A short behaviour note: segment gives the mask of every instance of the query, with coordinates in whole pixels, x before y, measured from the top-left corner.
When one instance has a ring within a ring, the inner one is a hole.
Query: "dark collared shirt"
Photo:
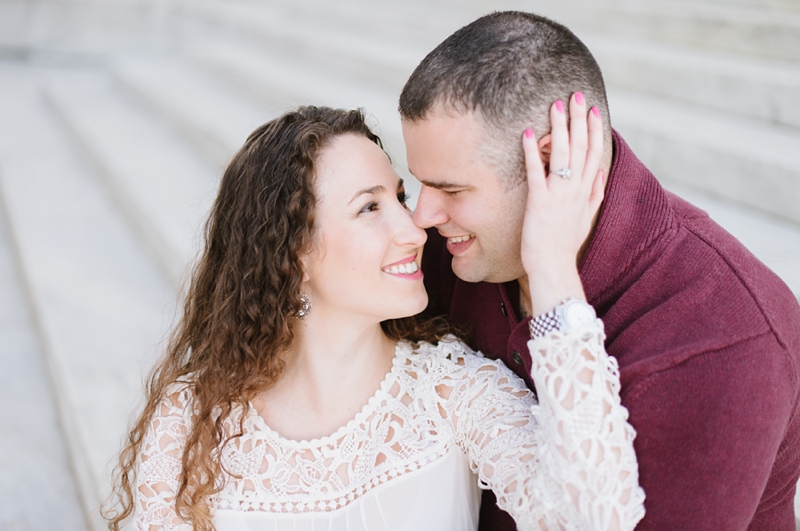
[[[800,387],[800,307],[788,287],[741,244],[698,209],[663,189],[616,132],[614,159],[597,226],[579,271],[587,297],[605,323],[607,351],[620,362],[621,396],[637,434],[635,442],[647,514],[636,530],[795,530],[793,500],[800,469],[800,417],[797,406]],[[444,239],[434,230],[429,230],[422,265],[431,300],[428,312],[446,315],[471,327],[470,344],[489,357],[501,360],[531,386],[527,319],[520,320],[518,283],[468,283],[454,277]],[[484,494],[479,529],[497,531],[516,529],[510,517],[496,507],[492,493]]]

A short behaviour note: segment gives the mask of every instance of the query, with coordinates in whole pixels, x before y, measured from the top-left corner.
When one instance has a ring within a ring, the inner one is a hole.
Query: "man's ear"
[[[552,138],[550,132],[537,141],[537,145],[539,149],[541,159],[545,169],[545,173],[549,172],[549,165],[552,148]]]

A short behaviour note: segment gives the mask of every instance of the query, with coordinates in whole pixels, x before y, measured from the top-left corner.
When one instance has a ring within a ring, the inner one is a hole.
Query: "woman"
[[[109,522],[114,530],[131,514],[140,529],[361,529],[446,530],[476,529],[481,488],[491,488],[521,529],[631,529],[644,514],[632,444],[634,434],[619,403],[617,366],[603,351],[602,323],[592,317],[573,329],[548,332],[531,341],[539,403],[516,376],[498,362],[484,359],[447,332],[445,322],[415,319],[428,303],[419,264],[426,233],[412,224],[402,183],[360,112],[305,107],[256,129],[227,168],[206,229],[206,246],[193,277],[181,321],[149,385],[146,404],[121,455],[117,489],[121,510]],[[528,272],[561,255],[573,262],[602,196],[601,176],[595,179],[602,149],[599,118],[583,109],[572,117],[573,140],[583,138],[583,148],[573,147],[574,184],[587,199],[566,236],[564,223],[549,229],[547,217],[529,211],[523,233],[523,262]],[[547,311],[565,297],[583,297],[577,272],[552,286],[531,288],[533,309]],[[528,130],[524,136],[531,193],[547,189],[534,139]],[[564,113],[554,117],[554,149],[568,148]],[[555,233],[566,253],[543,253],[539,242],[548,242],[541,229]]]

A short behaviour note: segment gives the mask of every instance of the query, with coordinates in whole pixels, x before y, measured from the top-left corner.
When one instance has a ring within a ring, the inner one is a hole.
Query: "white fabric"
[[[391,371],[360,414],[330,436],[310,441],[289,441],[270,429],[252,407],[238,409],[225,424],[231,434],[244,414],[243,433],[223,449],[224,488],[213,501],[217,531],[260,529],[391,530],[476,530],[480,498],[476,486],[493,489],[500,505],[515,518],[519,529],[607,529],[617,522],[619,529],[632,529],[644,514],[633,445],[634,430],[626,423],[627,411],[620,404],[616,361],[604,352],[602,322],[567,336],[554,332],[529,343],[533,358],[533,372],[541,403],[537,403],[522,381],[501,363],[483,358],[457,340],[443,341],[436,345],[399,342]],[[175,384],[153,419],[140,456],[135,521],[140,530],[189,530],[173,510],[182,450],[192,416],[192,398],[186,384]],[[583,370],[592,378],[586,385],[575,376]]]

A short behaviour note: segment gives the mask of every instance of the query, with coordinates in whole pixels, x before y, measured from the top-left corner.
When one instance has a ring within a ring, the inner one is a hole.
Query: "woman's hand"
[[[577,270],[577,255],[590,233],[595,216],[603,199],[605,178],[600,167],[603,155],[603,131],[598,108],[587,109],[582,93],[574,93],[570,100],[570,127],[568,133],[563,104],[560,100],[550,108],[552,150],[549,163],[550,174],[546,175],[535,136],[530,128],[523,134],[523,147],[527,171],[528,195],[522,234],[521,259],[528,277],[531,294],[531,311],[534,316],[547,312],[568,297],[585,298]]]

